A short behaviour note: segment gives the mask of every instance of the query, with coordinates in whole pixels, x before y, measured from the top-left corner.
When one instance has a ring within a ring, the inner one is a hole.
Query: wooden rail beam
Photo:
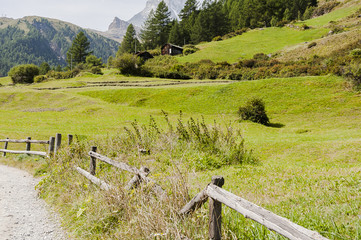
[[[36,140],[22,139],[18,140],[12,139],[0,139],[0,142],[17,143],[29,143],[44,144],[49,144],[49,141],[41,140]]]
[[[100,187],[102,190],[106,190],[107,191],[112,189],[111,185],[110,185],[98,178],[94,176],[90,173],[79,167],[75,166],[76,171],[77,171],[82,175],[92,182],[93,183]]]
[[[209,197],[218,201],[235,210],[243,215],[244,217],[249,218],[265,226],[269,229],[274,231],[289,239],[294,240],[328,240],[317,232],[309,230],[301,226],[294,223],[287,219],[277,215],[267,210],[231,193],[213,184],[207,186],[205,193],[209,196]]]
[[[0,149],[0,152],[6,153],[19,154],[24,154],[37,155],[45,157],[48,157],[46,152],[34,151],[24,151],[10,150]]]

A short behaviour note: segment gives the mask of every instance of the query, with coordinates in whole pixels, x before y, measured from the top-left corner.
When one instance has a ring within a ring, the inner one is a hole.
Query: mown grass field
[[[331,239],[358,239],[361,235],[361,195],[360,191],[361,161],[361,129],[359,117],[361,113],[360,95],[348,89],[346,81],[340,77],[326,76],[324,77],[307,77],[224,83],[153,87],[106,87],[48,90],[33,90],[35,88],[58,83],[46,83],[14,87],[8,86],[0,88],[0,114],[2,118],[0,125],[0,138],[23,138],[30,136],[37,138],[47,138],[57,132],[85,136],[89,139],[115,135],[136,118],[139,123],[148,124],[150,114],[154,116],[160,127],[165,128],[161,109],[169,113],[171,121],[175,122],[180,110],[184,112],[184,120],[191,116],[199,119],[203,116],[208,124],[215,120],[220,123],[231,121],[234,127],[240,129],[246,145],[259,160],[259,165],[233,165],[214,170],[193,172],[188,174],[192,194],[208,183],[212,175],[224,175],[226,182],[224,188],[232,192],[271,210],[305,227],[318,231]],[[256,96],[264,99],[272,125],[265,126],[249,122],[238,122],[237,109],[249,99]],[[248,231],[255,231],[254,236],[262,236],[267,239],[279,239],[274,233],[263,232],[262,228],[233,214],[229,209],[224,209],[226,222],[230,231],[244,232],[238,224],[242,223]],[[106,81],[107,76],[94,79],[89,76],[68,80],[69,85],[89,81]],[[127,80],[134,81],[130,78],[112,75],[113,81]],[[141,79],[145,81],[162,81],[155,79]]]

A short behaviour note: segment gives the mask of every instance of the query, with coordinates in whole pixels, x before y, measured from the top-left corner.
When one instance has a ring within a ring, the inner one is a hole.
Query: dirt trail
[[[31,175],[24,171],[14,168],[0,165],[0,240],[35,240],[50,239],[48,240],[68,239],[61,228],[58,220],[54,214],[49,210],[44,201],[38,198],[35,188],[37,181]]]

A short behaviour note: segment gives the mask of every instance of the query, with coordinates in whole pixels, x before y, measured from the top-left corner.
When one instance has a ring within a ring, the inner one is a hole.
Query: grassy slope
[[[264,53],[269,54],[302,42],[309,41],[319,38],[329,31],[326,29],[313,29],[305,31],[301,31],[288,28],[267,28],[263,29],[252,30],[239,36],[226,40],[218,42],[211,42],[198,45],[201,50],[193,54],[183,57],[177,58],[181,62],[193,62],[205,59],[210,59],[215,62],[226,61],[233,63],[241,59],[247,59],[252,58],[255,53]]]
[[[40,91],[32,90],[33,86],[23,87],[0,87],[0,114],[5,121],[0,122],[0,137],[26,137],[41,138],[48,137],[56,132],[89,135],[89,136],[113,134],[136,118],[140,123],[146,123],[151,113],[159,121],[161,108],[168,111],[174,121],[179,110],[183,110],[186,116],[205,116],[206,121],[211,122],[214,118],[220,122],[237,119],[235,112],[246,100],[254,96],[260,96],[265,100],[268,113],[275,127],[269,127],[247,122],[236,124],[241,128],[247,147],[252,148],[261,161],[260,166],[227,167],[214,171],[199,172],[191,177],[191,182],[197,182],[197,186],[204,186],[213,174],[225,175],[226,181],[225,188],[248,199],[277,212],[304,226],[320,231],[330,237],[327,232],[339,233],[342,239],[353,238],[360,233],[360,207],[361,197],[358,178],[361,159],[361,137],[359,119],[361,112],[358,94],[345,90],[344,80],[336,77],[306,77],[302,78],[275,79],[206,86],[146,88],[115,88],[77,89],[49,91]],[[233,222],[242,221],[238,218]]]
[[[241,59],[247,59],[252,58],[255,53],[264,53],[268,54],[278,52],[284,49],[290,50],[296,48],[306,42],[314,41],[321,38],[327,34],[330,30],[328,25],[330,21],[337,21],[343,19],[357,11],[359,3],[359,1],[352,1],[343,7],[322,16],[305,21],[296,23],[295,25],[300,25],[305,24],[312,27],[312,30],[302,31],[286,27],[280,28],[269,28],[252,30],[242,35],[226,40],[218,42],[212,42],[200,44],[198,46],[201,50],[193,54],[177,58],[181,63],[188,62],[195,62],[204,59],[210,59],[215,62],[227,61],[231,63],[237,62]],[[305,46],[301,49],[304,50]]]

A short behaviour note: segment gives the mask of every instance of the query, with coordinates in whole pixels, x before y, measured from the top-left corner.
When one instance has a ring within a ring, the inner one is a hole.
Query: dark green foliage
[[[141,45],[139,41],[136,36],[136,32],[133,25],[131,24],[130,24],[127,29],[126,33],[124,37],[117,53],[117,55],[120,55],[124,53],[135,53],[135,52],[140,50],[141,49]]]
[[[34,77],[38,75],[39,75],[39,68],[35,65],[31,64],[27,64],[25,65],[21,65],[14,67],[10,70],[8,74],[11,78],[14,84],[26,84],[33,83],[34,81]]]
[[[140,67],[142,64],[142,59],[132,54],[126,53],[117,58],[114,62],[115,67],[119,69],[120,73],[126,75],[138,75],[141,73],[141,69]]]
[[[49,71],[51,70],[50,66],[47,62],[43,62],[40,66],[39,68],[40,72],[39,73],[40,75],[44,75]]]
[[[179,21],[174,21],[171,28],[169,35],[169,37],[168,42],[176,45],[180,46],[184,45],[184,41],[185,41],[184,37],[183,30],[178,22]]]
[[[102,59],[100,58],[95,57],[97,56],[92,55],[88,55],[86,58],[85,62],[86,62],[88,68],[97,67],[103,66],[102,65]]]
[[[86,59],[86,57],[90,55],[93,51],[90,51],[90,43],[87,37],[83,31],[80,31],[74,39],[70,48],[68,52],[67,53],[67,61],[69,66],[74,66],[80,63],[85,63]]]
[[[168,41],[171,24],[170,13],[167,6],[163,0],[158,5],[155,12],[151,11],[145,23],[141,32],[141,37],[143,45],[145,49],[153,49],[160,46],[164,44]]]
[[[245,106],[239,108],[238,113],[239,115],[242,120],[249,120],[253,122],[258,123],[265,125],[269,124],[270,122],[265,110],[265,104],[262,99],[258,98],[253,98],[246,103]]]

